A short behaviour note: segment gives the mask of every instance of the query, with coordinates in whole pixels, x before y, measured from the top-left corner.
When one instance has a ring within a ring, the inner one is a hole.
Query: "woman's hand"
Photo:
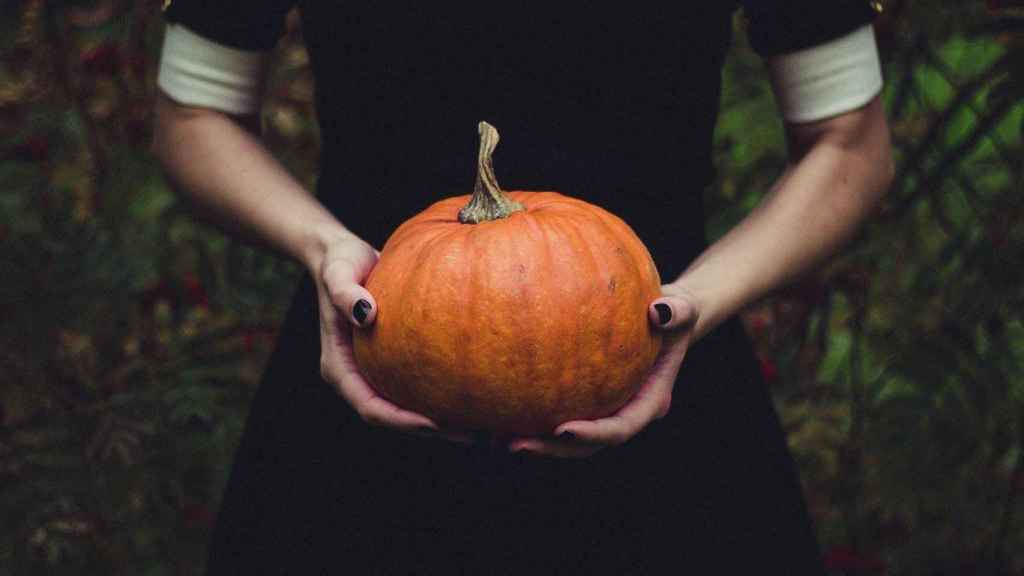
[[[623,444],[643,430],[649,423],[666,415],[670,408],[674,383],[692,336],[692,329],[699,315],[694,299],[675,284],[662,285],[663,296],[652,302],[648,309],[648,318],[656,328],[666,332],[663,346],[649,374],[632,400],[612,416],[592,421],[582,420],[566,422],[557,427],[552,438],[519,438],[508,443],[511,451],[558,457],[587,457],[606,447]]]
[[[454,441],[469,443],[470,439],[466,436],[442,431],[426,416],[400,408],[376,393],[360,373],[354,357],[352,342],[352,330],[365,328],[374,322],[377,308],[374,298],[362,285],[378,260],[379,253],[369,245],[355,237],[335,241],[328,245],[318,269],[313,271],[318,293],[321,339],[321,374],[323,379],[334,386],[338,392],[367,424],[419,435],[444,437]]]

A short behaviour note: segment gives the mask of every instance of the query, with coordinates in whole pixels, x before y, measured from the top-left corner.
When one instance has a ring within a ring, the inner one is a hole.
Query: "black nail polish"
[[[661,325],[665,325],[669,323],[672,317],[672,313],[671,309],[667,304],[663,303],[658,303],[654,306],[658,316],[659,322]]]
[[[437,434],[437,430],[431,427],[427,426],[417,426],[415,429],[416,433],[427,436],[433,436]]]
[[[361,325],[363,324],[371,308],[370,303],[364,299],[359,299],[353,307],[353,316],[357,322]]]
[[[565,441],[572,441],[576,440],[576,436],[573,432],[569,431],[564,431],[558,435],[558,439]]]

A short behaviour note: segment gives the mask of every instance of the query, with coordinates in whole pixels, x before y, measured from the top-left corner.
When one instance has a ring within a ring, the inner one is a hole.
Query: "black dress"
[[[302,280],[248,417],[211,544],[208,570],[213,574],[361,574],[736,573],[821,574],[818,550],[790,453],[749,343],[736,320],[728,321],[692,347],[678,377],[671,412],[626,444],[581,461],[508,454],[369,428],[319,375],[318,324],[313,284]],[[475,174],[478,120],[487,120],[502,132],[494,163],[503,189],[557,190],[601,205],[627,220],[651,251],[664,281],[674,280],[705,247],[701,194],[713,176],[710,145],[718,108],[721,68],[731,37],[734,2],[624,4],[569,1],[542,3],[300,2],[303,34],[312,62],[323,148],[318,196],[348,227],[379,248],[399,223],[440,198],[470,192]],[[852,30],[871,19],[866,1],[750,2],[746,8],[753,45],[764,54],[809,46]],[[291,0],[238,2],[174,0],[166,16],[219,43],[246,49],[270,49],[279,35]]]

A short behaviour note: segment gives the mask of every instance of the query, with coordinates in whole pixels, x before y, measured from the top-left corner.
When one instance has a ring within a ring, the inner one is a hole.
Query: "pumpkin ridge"
[[[641,269],[641,262],[638,262],[638,256],[629,244],[641,243],[639,239],[628,226],[620,218],[618,222],[613,221],[609,222],[605,216],[608,213],[602,209],[595,211],[596,221],[600,223],[607,231],[610,238],[615,238],[617,246],[625,251],[629,258],[626,258],[632,265],[635,272],[641,277],[649,276],[646,270]],[[630,243],[623,242],[622,239],[625,232],[630,233],[625,237],[630,239]],[[660,293],[660,278],[657,279]],[[649,255],[646,260],[650,260]]]
[[[430,230],[437,226],[447,226],[457,224],[457,222],[448,220],[438,216],[427,218],[419,219],[415,217],[405,222],[398,228],[394,232],[385,244],[385,249],[391,244],[396,244],[404,242],[407,237],[412,236],[417,237],[415,233],[423,229]]]
[[[530,323],[530,319],[535,317],[530,291],[530,287],[526,282],[529,263],[522,253],[515,247],[523,245],[517,242],[515,246],[511,246],[511,266],[516,276],[517,298],[520,302],[520,307],[526,311],[523,315],[516,315],[516,332],[521,335],[521,361],[516,366],[516,378],[528,384],[535,382],[534,371],[538,355],[537,337],[544,329]],[[524,210],[523,217],[507,220],[509,227],[514,229],[509,233],[516,239],[534,245],[529,236],[528,214]],[[540,253],[547,252],[541,248]]]
[[[528,230],[526,236],[532,245],[542,246],[546,249],[541,250],[543,260],[537,263],[536,267],[541,270],[553,270],[555,265],[554,247],[565,244],[551,241],[551,222],[535,209],[529,208],[521,219],[523,227]],[[551,409],[553,413],[558,414],[563,412],[568,404],[566,397],[572,387],[564,385],[567,362],[564,357],[559,357],[553,352],[554,348],[542,345],[540,351],[541,360],[531,373],[531,382],[541,381],[537,373],[560,367],[559,377],[555,379],[556,384],[551,403]],[[550,336],[554,330],[550,315],[555,311],[544,311],[540,317],[543,322],[542,331],[546,336]]]
[[[479,259],[475,252],[475,245],[471,242],[468,234],[458,234],[455,238],[463,244],[465,257],[470,264],[464,280],[460,278],[454,280],[464,287],[463,302],[474,303],[478,301],[478,287],[476,281],[475,265]],[[457,410],[465,414],[472,414],[474,409],[469,391],[471,385],[464,384],[460,387],[463,392],[452,395],[461,403],[458,407],[452,406],[448,408]],[[466,383],[471,357],[468,350],[459,355],[454,368]],[[468,343],[472,342],[475,325],[471,322],[463,322],[458,324],[458,331],[461,342]],[[472,309],[466,312],[472,314]]]
[[[613,273],[608,275],[609,260],[604,252],[595,251],[592,239],[587,245],[587,251],[591,255],[596,264],[595,268],[599,271],[599,276],[595,283],[596,287],[591,297],[594,302],[591,312],[600,318],[600,320],[594,319],[595,324],[607,327],[607,329],[599,331],[600,342],[596,349],[601,351],[608,351],[615,335],[617,312],[621,309],[614,300],[607,302],[605,293],[606,287],[614,277]],[[602,398],[608,394],[608,386],[605,378],[598,378],[594,386]],[[595,363],[602,365],[608,365],[609,355],[605,352],[605,356]],[[614,237],[609,237],[605,240],[610,244],[615,244]],[[586,219],[588,227],[592,218],[588,215]],[[574,225],[578,228],[582,225],[577,221]],[[606,302],[611,305],[604,306]],[[617,370],[618,366],[611,369]]]
[[[630,269],[634,273],[625,275],[638,281],[625,283],[623,287],[629,294],[623,293],[619,298],[629,301],[637,299],[637,308],[643,307],[642,326],[660,342],[660,336],[650,329],[646,316],[646,307],[650,301],[660,296],[660,281],[649,255],[638,249],[643,247],[642,243],[625,222],[599,207],[595,210],[587,211],[588,216],[601,225],[607,232],[604,236],[609,239],[616,252],[622,249],[622,258],[612,258],[615,262]],[[616,366],[624,373],[634,372],[626,366]],[[651,288],[647,290],[643,289],[644,284],[650,284]]]
[[[415,255],[415,262],[408,272],[408,276],[403,290],[399,293],[403,303],[402,329],[404,354],[405,358],[421,358],[425,352],[418,348],[423,345],[431,346],[430,335],[425,332],[434,322],[425,306],[430,303],[433,294],[430,274],[433,270],[430,262],[433,246],[439,237],[444,235],[445,230],[441,229],[429,239],[416,246]],[[414,378],[421,378],[420,366],[410,365],[409,370],[414,374]],[[412,298],[406,296],[412,294],[420,296]]]
[[[592,385],[591,360],[587,355],[589,351],[588,332],[588,325],[590,310],[593,306],[593,295],[591,290],[585,289],[577,303],[576,309],[572,310],[575,326],[573,330],[574,350],[573,357],[576,361],[574,366],[576,395],[580,393],[579,387],[585,386],[588,393]],[[566,237],[570,238],[563,246],[572,246],[571,252],[576,253],[576,261],[586,260],[585,269],[592,269],[597,267],[597,262],[584,236],[574,224],[573,219],[567,212],[557,217],[557,225],[551,227],[558,229]],[[573,280],[574,284],[579,285],[581,275],[574,269]]]
[[[482,229],[472,224],[464,234],[471,251],[469,258],[469,279],[470,293],[475,295],[483,293],[485,297],[474,297],[469,303],[467,313],[475,320],[469,324],[470,332],[467,342],[472,343],[476,342],[477,347],[468,349],[465,355],[468,361],[477,360],[488,365],[483,369],[486,373],[494,369],[488,358],[473,358],[470,354],[477,354],[481,348],[487,349],[490,327],[487,321],[490,312],[487,308],[488,296],[484,282],[488,281],[486,273],[481,271],[487,255],[481,256],[483,246],[476,241],[474,233]],[[475,371],[470,371],[471,379],[464,388],[465,413],[476,415],[479,411],[479,403],[487,399],[486,384],[479,380],[480,374]]]

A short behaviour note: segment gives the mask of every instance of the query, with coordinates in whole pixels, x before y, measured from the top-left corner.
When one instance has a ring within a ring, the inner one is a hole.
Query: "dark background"
[[[253,391],[299,271],[296,266],[196,224],[169,188],[148,150],[163,20],[155,0],[5,0],[0,9],[0,574],[197,574],[231,456]],[[1024,574],[1024,153],[1024,7],[1016,1],[889,0],[876,27],[886,78],[885,98],[897,154],[897,177],[882,209],[840,257],[743,314],[797,457],[828,567],[835,574]],[[781,129],[760,60],[749,50],[738,15],[715,149],[719,178],[706,193],[712,232],[719,235],[748,211],[780,172],[785,157]],[[311,75],[295,15],[274,55],[263,120],[266,143],[311,190],[319,161]]]

